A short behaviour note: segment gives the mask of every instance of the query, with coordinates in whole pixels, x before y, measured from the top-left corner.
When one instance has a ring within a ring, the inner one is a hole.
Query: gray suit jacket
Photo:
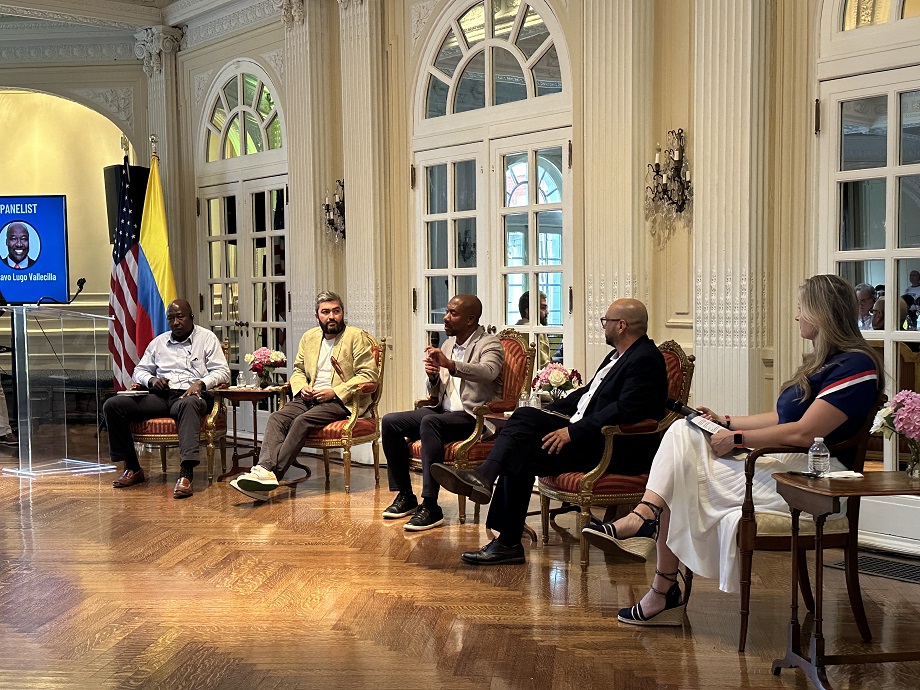
[[[456,362],[455,375],[460,381],[459,393],[463,408],[468,414],[473,415],[475,408],[501,398],[503,386],[502,371],[504,356],[504,350],[499,339],[495,336],[486,334],[481,326],[468,338],[464,362]],[[447,369],[442,367],[439,373],[439,378],[433,382],[428,381],[428,391],[430,400],[440,406],[447,391],[450,374]],[[451,336],[440,348],[447,358],[451,358],[456,339]]]

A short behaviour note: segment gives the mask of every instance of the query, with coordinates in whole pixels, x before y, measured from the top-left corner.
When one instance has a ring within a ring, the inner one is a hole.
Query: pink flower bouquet
[[[271,385],[271,376],[275,368],[287,366],[286,357],[283,352],[270,350],[266,347],[261,347],[250,354],[246,354],[244,358],[246,362],[250,364],[250,370],[256,373],[259,379],[261,388],[265,388]]]
[[[908,473],[912,475],[920,462],[920,394],[909,390],[902,390],[886,405],[880,409],[876,416],[871,430],[873,433],[881,431],[885,438],[890,438],[895,435],[902,437],[906,440],[911,454],[911,459],[908,466]]]
[[[540,390],[548,393],[556,400],[560,399],[567,392],[583,384],[581,374],[575,369],[569,370],[557,363],[549,363],[541,370],[533,380],[532,387],[536,390]]]

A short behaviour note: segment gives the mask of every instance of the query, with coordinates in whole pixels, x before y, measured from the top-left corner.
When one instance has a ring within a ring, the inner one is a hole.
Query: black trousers
[[[213,396],[204,392],[201,397],[194,396],[182,397],[184,390],[169,390],[136,397],[115,395],[104,402],[103,411],[107,423],[110,455],[113,462],[125,462],[125,468],[136,471],[140,468],[129,423],[164,417],[171,417],[176,420],[181,464],[190,468],[199,464],[199,439],[201,418],[209,412],[213,405]]]
[[[499,466],[499,474],[488,513],[486,527],[500,533],[500,541],[508,546],[521,541],[534,483],[537,476],[551,476],[566,472],[585,472],[597,466],[601,447],[596,443],[568,442],[558,454],[550,454],[541,448],[544,435],[568,425],[568,420],[535,408],[518,408],[504,425],[484,465],[494,463]]]
[[[421,439],[421,454],[423,481],[422,498],[437,499],[441,487],[431,478],[430,468],[433,463],[443,462],[445,443],[463,440],[471,434],[475,427],[475,418],[464,411],[446,412],[439,408],[424,407],[411,411],[386,414],[381,421],[381,441],[386,458],[390,491],[412,493],[410,474],[410,442]]]

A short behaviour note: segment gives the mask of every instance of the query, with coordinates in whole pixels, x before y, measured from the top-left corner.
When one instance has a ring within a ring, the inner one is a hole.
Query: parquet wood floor
[[[769,662],[784,651],[790,565],[785,555],[757,553],[748,652],[737,654],[738,596],[718,592],[715,583],[698,578],[684,629],[638,629],[616,623],[616,609],[633,603],[645,590],[652,571],[647,565],[605,559],[596,551],[587,575],[581,575],[573,516],[562,516],[548,546],[528,546],[526,566],[472,567],[459,563],[459,552],[477,548],[488,539],[481,524],[458,525],[454,496],[442,496],[448,526],[418,535],[404,532],[401,520],[384,522],[379,514],[392,498],[384,486],[376,491],[371,469],[353,468],[351,494],[344,494],[341,468],[334,469],[330,488],[323,485],[321,462],[310,460],[315,477],[292,493],[282,490],[267,504],[256,505],[224,484],[207,486],[201,471],[195,479],[196,494],[188,500],[174,501],[175,465],[162,476],[155,455],[143,457],[149,483],[121,491],[110,488],[114,475],[26,480],[0,476],[0,688],[176,688],[459,688],[807,688],[803,675],[790,669],[772,677]],[[920,642],[920,586],[864,576],[862,586],[878,650],[908,649]],[[832,667],[829,675],[838,688],[917,688],[920,664]],[[840,571],[827,570],[825,629],[832,649],[859,647]]]

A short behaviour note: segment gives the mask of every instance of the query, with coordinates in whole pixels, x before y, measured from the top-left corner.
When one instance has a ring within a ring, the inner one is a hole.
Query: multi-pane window
[[[477,165],[475,159],[467,159],[424,166],[425,206],[423,215],[425,256],[425,302],[427,310],[427,341],[436,347],[444,340],[443,321],[448,300],[455,294],[477,294]]]
[[[271,90],[255,75],[243,72],[233,76],[226,81],[214,99],[207,124],[206,146],[206,160],[210,162],[282,148],[282,123]]]
[[[883,24],[899,18],[906,19],[920,16],[920,0],[902,0],[900,11],[900,17],[895,13],[898,5],[898,0],[846,0],[843,11],[843,29],[847,31],[873,25]]]
[[[535,335],[538,346],[538,369],[550,361],[562,361],[563,313],[564,308],[563,267],[562,147],[526,150],[502,155],[502,196],[499,214],[503,248],[502,285],[504,323]]]
[[[549,30],[539,13],[527,3],[520,0],[483,0],[474,4],[453,21],[428,69],[425,117],[432,118],[466,112],[562,92],[562,79],[558,54]]]

